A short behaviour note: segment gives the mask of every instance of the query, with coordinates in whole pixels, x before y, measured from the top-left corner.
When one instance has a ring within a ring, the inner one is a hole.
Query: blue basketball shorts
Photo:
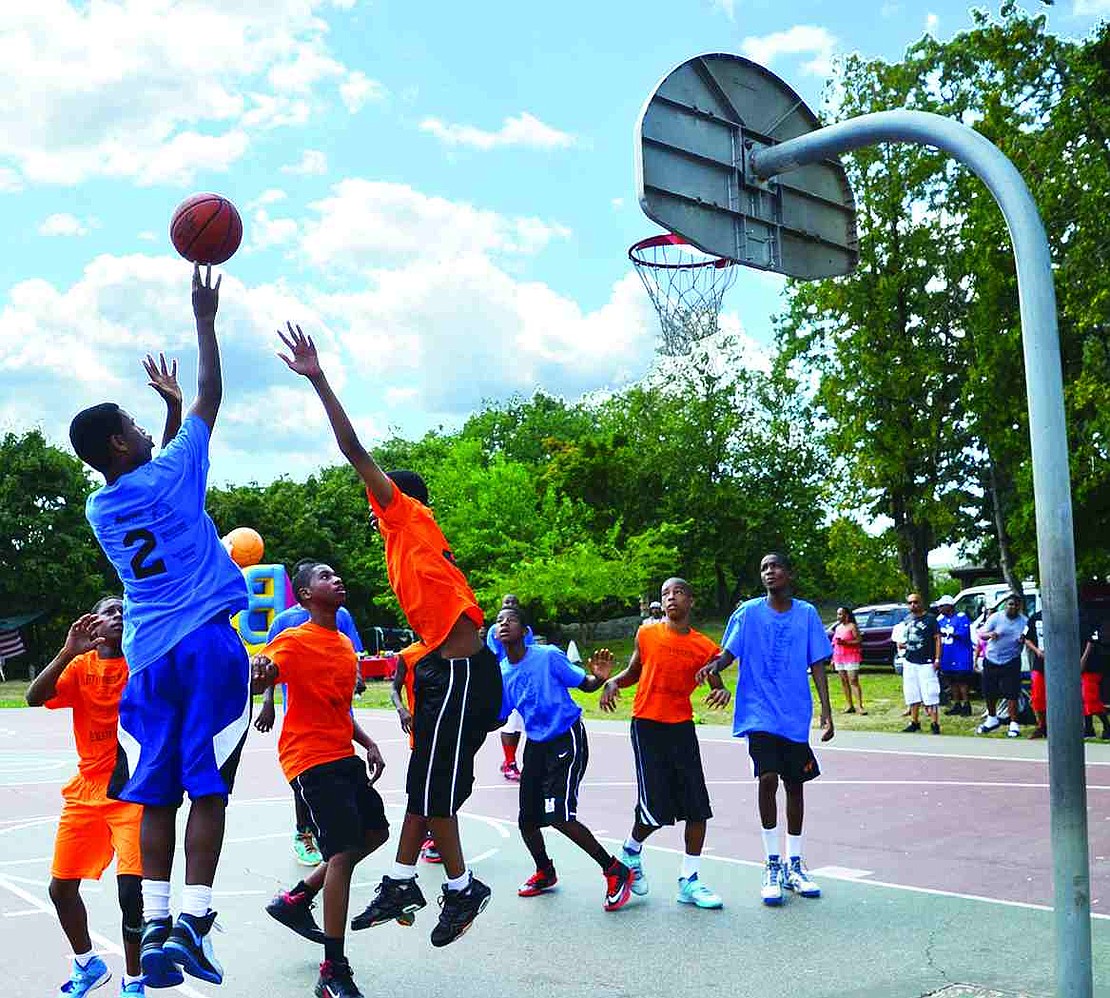
[[[179,806],[186,791],[191,798],[230,794],[251,717],[250,674],[248,656],[240,638],[225,615],[220,615],[197,628],[162,656],[130,676],[120,701],[118,758],[108,789],[109,797],[151,806]]]

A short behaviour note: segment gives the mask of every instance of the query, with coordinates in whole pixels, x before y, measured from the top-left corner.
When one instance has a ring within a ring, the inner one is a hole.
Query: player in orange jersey
[[[430,509],[427,486],[421,476],[411,471],[384,472],[366,450],[323,372],[313,341],[290,323],[280,337],[289,353],[280,355],[290,369],[309,380],[322,403],[341,451],[364,481],[371,509],[385,546],[385,560],[390,584],[412,629],[429,651],[415,666],[414,746],[406,779],[408,798],[392,874],[384,877],[370,906],[351,923],[357,929],[405,919],[427,904],[416,882],[416,865],[429,826],[442,858],[446,875],[439,920],[430,937],[433,946],[445,946],[466,932],[490,899],[490,888],[473,876],[465,861],[459,835],[457,811],[472,793],[474,757],[488,733],[501,725],[502,681],[497,659],[478,636],[484,617],[472,591]]]
[[[87,913],[79,892],[81,879],[98,880],[115,855],[126,969],[121,986],[122,996],[144,995],[139,956],[142,928],[140,833],[142,806],[107,798],[107,786],[115,764],[119,701],[128,678],[128,666],[122,654],[123,604],[118,597],[107,597],[71,625],[63,648],[26,690],[28,705],[71,709],[74,738],[78,756],[78,774],[62,788],[64,804],[56,838],[49,894],[74,955],[72,975],[58,993],[79,998],[106,982],[112,975],[102,958],[94,953],[87,923]]]
[[[621,861],[633,871],[632,893],[646,895],[649,888],[642,868],[642,846],[647,837],[664,825],[685,821],[685,847],[676,901],[702,908],[721,908],[723,901],[700,881],[699,866],[708,821],[712,814],[693,717],[692,697],[698,672],[721,653],[716,643],[691,627],[690,616],[694,602],[691,584],[680,578],[669,578],[661,588],[662,621],[645,623],[637,633],[635,649],[626,669],[606,682],[599,705],[612,712],[619,690],[638,683],[632,710],[631,734],[637,774],[638,795],[633,828],[624,845]],[[724,708],[731,696],[717,675],[711,676],[710,706]]]

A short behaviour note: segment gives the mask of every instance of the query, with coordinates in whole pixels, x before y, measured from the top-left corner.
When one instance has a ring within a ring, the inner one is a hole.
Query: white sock
[[[208,914],[211,906],[212,890],[211,885],[192,885],[186,884],[183,889],[181,913],[197,917],[202,917]]]
[[[992,714],[988,714],[987,718],[985,723],[989,723],[998,724],[999,720],[997,716]]]
[[[769,829],[765,828],[761,829],[765,856],[768,859],[774,856],[776,857],[780,855],[779,835],[778,835],[777,826]]]
[[[122,982],[124,987],[136,982],[141,982],[143,979],[143,975],[139,975],[134,977],[128,975],[124,972]]]
[[[472,876],[471,872],[468,867],[458,878],[446,878],[446,885],[448,890],[457,891],[463,890],[469,886]]]
[[[790,859],[797,858],[801,858],[803,854],[802,849],[803,848],[802,841],[803,837],[802,834],[792,835],[788,833],[787,838],[787,857]]]
[[[1011,729],[1015,729],[1020,730],[1020,724],[1015,720],[1011,720],[1009,725]]]
[[[682,859],[681,878],[688,880],[696,876],[699,871],[700,855],[696,855],[684,854]]]
[[[95,955],[95,951],[91,949],[85,953],[79,954],[74,954],[74,959],[77,964],[83,968],[86,967],[89,962]]]
[[[642,851],[643,843],[638,841],[630,834],[626,840],[625,840],[623,848],[628,852],[632,854],[638,854]]]
[[[143,879],[141,883],[141,889],[143,904],[143,914],[144,920],[150,920],[169,917],[170,913],[169,903],[171,890],[169,881],[159,881]]]
[[[416,865],[407,865],[403,864],[399,861],[395,861],[389,876],[395,880],[409,880],[415,878],[417,874],[417,869]]]

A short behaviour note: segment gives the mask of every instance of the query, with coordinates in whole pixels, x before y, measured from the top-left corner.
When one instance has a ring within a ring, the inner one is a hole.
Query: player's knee
[[[119,875],[117,881],[119,902],[122,915],[122,931],[125,942],[140,942],[142,935],[142,911],[141,878],[133,875]]]
[[[759,781],[760,789],[766,789],[772,792],[777,790],[779,783],[779,774],[772,772],[760,774]]]
[[[783,781],[785,792],[789,795],[799,795],[802,793],[804,784],[800,782],[794,782],[784,779]]]
[[[73,902],[78,896],[80,881],[52,877],[48,887],[49,897],[56,908]]]

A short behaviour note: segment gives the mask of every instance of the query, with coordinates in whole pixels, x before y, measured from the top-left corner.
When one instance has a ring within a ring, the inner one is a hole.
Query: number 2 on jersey
[[[133,556],[130,563],[136,579],[146,579],[166,572],[166,565],[162,558],[151,558],[156,546],[156,539],[153,533],[146,529],[134,529],[126,533],[123,539],[124,547],[130,547],[138,543],[139,547]]]

